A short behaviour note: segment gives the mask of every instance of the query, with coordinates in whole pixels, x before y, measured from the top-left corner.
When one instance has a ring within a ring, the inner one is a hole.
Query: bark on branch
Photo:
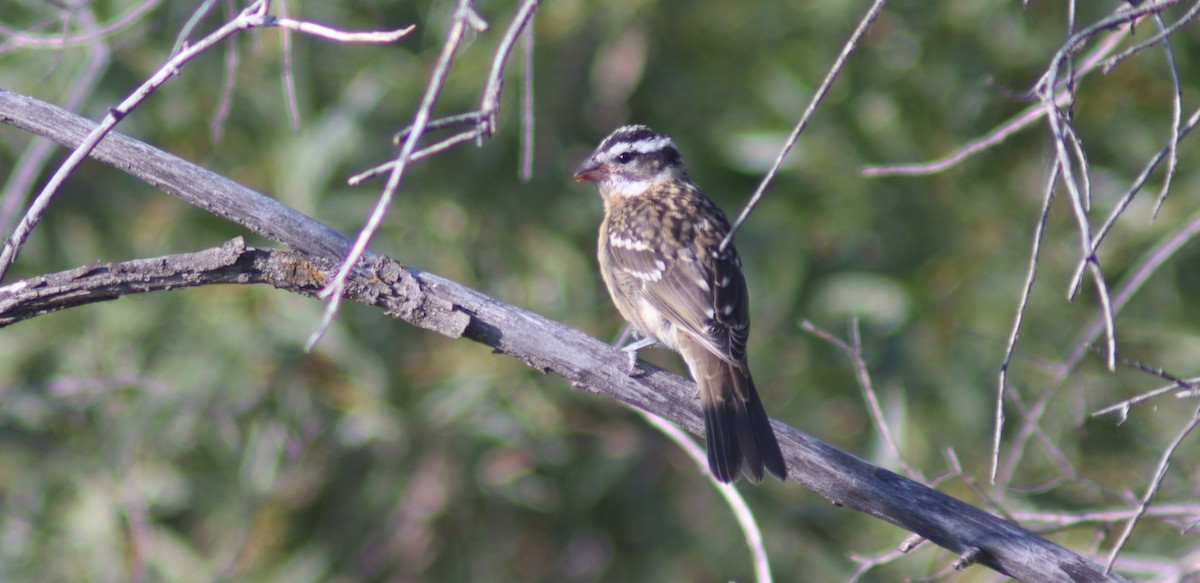
[[[137,293],[213,283],[263,283],[311,296],[322,288],[350,247],[349,239],[323,224],[250,189],[128,137],[112,133],[98,147],[93,156],[175,196],[290,247],[294,252],[251,249],[238,239],[219,248],[198,253],[85,267],[62,273],[32,278],[0,287],[0,327],[50,311]],[[453,338],[466,337],[521,360],[534,369],[559,375],[577,389],[609,396],[666,418],[697,434],[704,430],[692,382],[644,363],[647,373],[632,379],[626,372],[626,355],[575,329],[499,301],[458,284],[377,255],[367,255],[349,281],[346,298],[384,308],[389,315]],[[774,422],[792,479],[840,505],[874,516],[924,537],[958,555],[958,569],[976,562],[1021,581],[1127,581],[1085,558],[973,506],[850,455],[782,423]],[[48,104],[0,89],[0,121],[68,146],[75,146],[94,124]]]

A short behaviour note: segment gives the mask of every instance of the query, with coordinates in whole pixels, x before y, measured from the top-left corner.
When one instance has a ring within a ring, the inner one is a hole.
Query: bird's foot
[[[643,348],[649,347],[654,345],[658,342],[653,338],[649,337],[642,337],[636,341],[620,348],[625,352],[628,358],[627,373],[630,376],[635,378],[641,376],[645,371],[641,370],[637,367],[638,357],[638,351]]]

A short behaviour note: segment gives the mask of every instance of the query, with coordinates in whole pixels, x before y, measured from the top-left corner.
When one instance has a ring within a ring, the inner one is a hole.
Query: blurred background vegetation
[[[314,353],[302,349],[324,306],[273,289],[226,286],[138,296],[37,318],[0,332],[0,578],[9,581],[747,581],[752,576],[748,553],[728,510],[695,466],[623,405],[584,394],[471,342],[447,340],[350,304]],[[948,472],[948,448],[982,485],[987,478],[996,377],[1021,288],[1053,149],[1041,124],[943,174],[915,178],[864,178],[863,166],[939,158],[1029,106],[1024,96],[1065,38],[1066,2],[1036,0],[1023,10],[1020,2],[894,3],[886,8],[738,238],[753,297],[750,355],[769,414],[884,467],[897,468],[874,429],[846,357],[798,327],[804,318],[845,337],[851,316],[861,317],[868,366],[905,460],[932,478]],[[601,204],[593,188],[569,180],[577,163],[615,126],[643,122],[676,138],[696,180],[732,215],[755,187],[866,6],[860,2],[560,0],[543,3],[536,16],[534,178],[519,181],[519,47],[508,70],[499,134],[479,147],[465,146],[414,166],[373,249],[607,339],[622,326],[599,281],[593,254]],[[291,43],[301,127],[292,130],[283,101],[280,31],[258,31],[237,37],[241,60],[222,138],[215,142],[209,127],[222,100],[223,51],[202,55],[121,124],[119,130],[246,184],[350,234],[364,221],[382,183],[346,187],[345,178],[392,156],[391,135],[410,122],[444,39],[454,2],[289,2],[289,15],[344,29],[418,28],[394,46],[344,45],[295,34]],[[1006,510],[1061,513],[1133,508],[1165,447],[1192,414],[1194,402],[1171,399],[1133,409],[1127,421],[1089,415],[1101,407],[1164,383],[1127,369],[1109,375],[1094,355],[1056,387],[1040,425],[1079,475],[1062,481],[1062,467],[1034,443],[1005,490],[991,494]],[[7,280],[96,262],[162,255],[216,245],[245,231],[95,162],[69,180]],[[1082,84],[1074,113],[1092,165],[1096,217],[1103,217],[1170,133],[1172,89],[1162,50],[1150,50]],[[839,581],[855,572],[854,558],[886,553],[907,536],[895,527],[832,505],[793,484],[742,488],[759,520],[779,580]],[[1061,197],[1051,211],[1037,282],[1012,375],[1013,389],[1027,401],[1044,389],[1098,307],[1091,285],[1074,304],[1063,298],[1080,249],[1073,217]],[[1189,244],[1154,276],[1117,320],[1123,353],[1183,376],[1196,376],[1200,250]],[[95,90],[76,111],[97,120],[161,65],[199,2],[167,2],[107,38],[112,56]],[[1100,257],[1114,283],[1156,242],[1189,219],[1200,190],[1196,148],[1185,139],[1172,197],[1154,223],[1149,216],[1161,172],[1120,223]],[[34,49],[8,44],[0,55],[0,87],[60,104],[87,62],[88,48]],[[492,54],[517,5],[504,0],[477,3],[491,30],[468,37],[435,112],[443,116],[476,108]],[[1200,552],[1195,529],[1181,535],[1177,523],[1147,519],[1135,532],[1126,556],[1169,563]],[[63,28],[57,7],[41,0],[0,0],[2,25],[53,37]],[[1200,468],[1194,436],[1181,447],[1162,486],[1162,503],[1195,503]],[[942,572],[953,557],[929,545],[869,573],[863,580],[892,581]],[[1193,23],[1173,37],[1188,113],[1196,106],[1200,33]],[[1066,529],[1048,536],[1076,552],[1106,554],[1123,522]],[[6,179],[31,137],[0,125],[0,177]],[[112,22],[136,3],[130,0],[86,2],[98,22]],[[1118,7],[1115,1],[1079,4],[1081,24]],[[938,488],[986,507],[960,478]],[[978,567],[946,577],[961,581],[994,580],[996,575]],[[677,356],[650,350],[642,356],[682,373]],[[1144,22],[1127,45],[1150,37],[1155,26]]]

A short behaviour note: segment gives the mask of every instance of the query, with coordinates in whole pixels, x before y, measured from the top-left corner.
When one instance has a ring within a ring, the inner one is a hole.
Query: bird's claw
[[[631,378],[638,378],[644,375],[646,371],[638,367],[638,358],[636,350],[626,352],[628,358],[627,373]]]
[[[647,372],[638,368],[638,351],[643,348],[655,345],[657,340],[649,337],[644,337],[620,349],[627,354],[628,361],[626,373],[631,377],[638,378]]]

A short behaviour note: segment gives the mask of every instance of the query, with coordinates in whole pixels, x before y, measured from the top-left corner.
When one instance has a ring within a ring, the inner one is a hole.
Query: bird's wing
[[[706,224],[711,232],[699,232],[690,244],[669,254],[640,245],[624,244],[619,240],[611,241],[609,251],[614,270],[622,275],[633,293],[640,295],[676,326],[710,352],[733,364],[746,363],[746,342],[749,334],[748,293],[739,258],[732,245],[715,257],[714,250],[728,228],[710,223]],[[702,244],[716,240],[716,244]]]

